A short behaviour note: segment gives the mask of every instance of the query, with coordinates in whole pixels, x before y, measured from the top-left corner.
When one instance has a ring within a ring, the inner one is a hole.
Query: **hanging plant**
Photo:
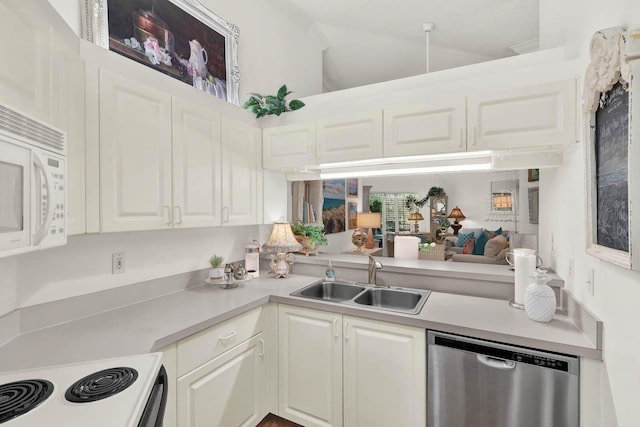
[[[443,188],[434,186],[435,187],[431,187],[428,193],[425,197],[421,199],[417,199],[415,196],[411,195],[407,196],[405,200],[406,202],[406,207],[411,210],[416,210],[420,209],[426,205],[428,201],[429,197],[443,197],[447,195]]]
[[[251,97],[244,103],[243,108],[255,114],[257,119],[266,115],[274,115],[278,116],[287,111],[298,110],[306,105],[300,100],[291,100],[287,105],[286,96],[292,93],[292,91],[288,91],[286,85],[283,85],[278,91],[277,95],[262,95],[255,93],[250,93]]]

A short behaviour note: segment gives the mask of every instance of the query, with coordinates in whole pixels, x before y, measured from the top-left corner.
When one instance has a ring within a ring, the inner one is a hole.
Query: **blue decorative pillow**
[[[486,243],[489,241],[489,237],[487,233],[488,232],[483,231],[477,239],[476,239],[474,251],[474,255],[484,255],[484,251]]]
[[[470,239],[473,239],[474,237],[474,233],[472,232],[468,233],[463,233],[459,234],[458,239],[457,246],[460,247],[464,247],[465,243]]]
[[[500,228],[492,232],[492,233],[494,237],[498,235],[502,235],[503,233],[503,231],[501,227]]]

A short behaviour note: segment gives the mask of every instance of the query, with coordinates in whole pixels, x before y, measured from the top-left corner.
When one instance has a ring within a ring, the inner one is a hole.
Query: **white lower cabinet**
[[[269,412],[266,404],[267,390],[267,373],[264,359],[265,353],[264,333],[262,332],[181,377],[177,381],[177,425],[183,427],[216,427],[255,426]]]
[[[279,415],[308,427],[320,426],[371,427],[410,427],[426,425],[426,362],[425,329],[417,328],[308,309],[279,305]]]

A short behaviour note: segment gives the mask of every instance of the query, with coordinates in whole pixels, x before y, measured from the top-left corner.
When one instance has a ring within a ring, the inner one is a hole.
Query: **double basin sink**
[[[294,296],[344,304],[398,312],[417,315],[421,310],[430,294],[428,290],[409,289],[392,287],[377,287],[354,282],[321,280],[290,294]]]

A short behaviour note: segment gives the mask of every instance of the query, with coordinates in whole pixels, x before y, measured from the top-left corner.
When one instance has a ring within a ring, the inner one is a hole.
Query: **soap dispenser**
[[[546,270],[537,269],[530,277],[532,283],[526,287],[524,301],[524,308],[527,315],[530,319],[541,322],[547,322],[551,321],[555,313],[556,307],[556,297],[554,292],[551,287],[546,284],[550,280]]]
[[[327,281],[331,281],[331,282],[335,280],[335,271],[333,267],[332,266],[332,262],[330,259],[329,262],[328,267],[325,273],[325,280]]]

